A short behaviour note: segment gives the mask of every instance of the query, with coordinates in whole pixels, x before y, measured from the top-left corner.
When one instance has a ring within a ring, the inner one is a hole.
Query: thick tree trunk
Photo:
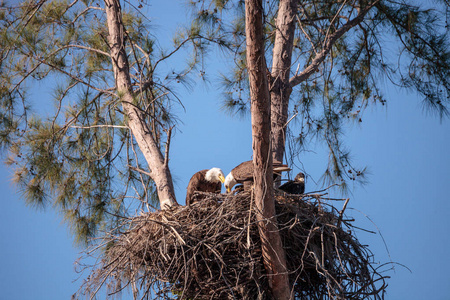
[[[131,81],[129,71],[129,64],[125,50],[124,39],[124,29],[122,21],[121,9],[119,0],[105,0],[105,5],[109,34],[108,38],[116,83],[117,92],[121,99],[124,110],[128,118],[128,124],[149,166],[151,176],[156,185],[161,209],[164,209],[177,204],[175,200],[173,182],[167,161],[163,156],[148,126],[145,121],[145,117],[141,110],[133,104],[133,94]]]
[[[272,141],[273,158],[282,162],[285,150],[286,132],[286,125],[288,117],[288,108],[289,100],[292,90],[289,80],[291,66],[295,26],[295,20],[298,4],[298,0],[280,0],[279,7],[276,23],[276,28],[275,41],[273,51],[273,59],[271,76],[272,78],[272,83],[270,87],[271,105]]]
[[[247,51],[247,62],[250,86],[251,106],[253,147],[254,181],[254,198],[255,204],[259,211],[258,218],[259,231],[262,243],[262,249],[265,267],[267,272],[270,286],[275,299],[289,300],[290,288],[286,265],[285,253],[279,233],[275,215],[275,205],[273,196],[272,157],[270,143],[270,99],[266,74],[266,65],[264,55],[264,40],[262,20],[262,0],[246,0],[246,29]]]

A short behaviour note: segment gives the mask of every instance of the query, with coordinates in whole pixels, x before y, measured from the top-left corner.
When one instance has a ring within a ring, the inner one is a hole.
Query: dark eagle
[[[220,168],[212,168],[208,170],[206,169],[198,172],[193,175],[190,180],[187,188],[186,201],[187,206],[191,205],[194,201],[194,192],[199,191],[203,192],[220,193],[222,184],[225,180],[223,172]],[[204,198],[199,194],[195,199],[196,201],[200,200]]]
[[[305,177],[304,173],[300,172],[301,173],[298,173],[294,179],[294,180],[289,181],[280,186],[279,189],[285,191],[286,193],[293,194],[304,194],[305,188]]]
[[[233,186],[238,183],[244,183],[244,190],[248,189],[246,187],[249,182],[253,182],[253,162],[252,160],[246,161],[240,164],[234,168],[230,172],[225,179],[225,187],[228,193]],[[289,171],[290,169],[288,166],[276,160],[273,160],[273,169],[274,177],[278,175],[283,171]]]

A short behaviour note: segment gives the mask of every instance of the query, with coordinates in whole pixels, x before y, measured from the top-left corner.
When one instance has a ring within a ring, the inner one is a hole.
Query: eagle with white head
[[[220,168],[212,168],[199,171],[192,176],[187,187],[186,202],[187,207],[196,201],[204,199],[206,197],[203,195],[198,195],[194,196],[195,191],[215,193],[220,193],[222,184],[225,180],[224,174]]]

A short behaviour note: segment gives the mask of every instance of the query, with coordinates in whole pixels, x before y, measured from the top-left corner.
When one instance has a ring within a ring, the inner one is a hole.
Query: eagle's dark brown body
[[[246,161],[233,168],[231,172],[237,183],[243,183],[247,181],[253,181],[253,162],[251,159],[250,161]],[[288,166],[276,160],[273,160],[273,171],[276,176],[278,174],[276,173],[281,173],[281,171],[286,171],[290,170]]]
[[[305,176],[301,171],[294,179],[293,181],[289,181],[280,186],[279,189],[284,191],[290,194],[304,194],[305,188]]]
[[[205,177],[208,170],[206,169],[198,172],[193,175],[190,180],[187,188],[186,201],[186,205],[188,206],[192,204],[194,200],[194,192],[197,191],[216,193],[221,193],[221,186],[222,186],[221,182],[211,182],[206,180]],[[197,195],[195,199],[196,201],[203,199],[202,195]]]
[[[231,173],[236,183],[242,183],[245,190],[250,190],[253,183],[253,177],[254,173],[253,162],[252,160],[243,162],[231,170],[230,175]],[[287,165],[280,162],[276,160],[273,160],[273,169],[274,179],[277,175],[281,175],[281,172],[285,171],[289,171],[291,169]]]

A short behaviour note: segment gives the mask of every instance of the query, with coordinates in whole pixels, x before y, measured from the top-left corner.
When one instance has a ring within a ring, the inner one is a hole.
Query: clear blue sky
[[[362,233],[357,234],[363,244],[369,244],[377,262],[384,263],[391,260],[407,266],[412,272],[400,266],[395,266],[395,272],[390,272],[386,300],[403,299],[417,300],[428,299],[441,300],[450,299],[449,271],[450,226],[448,193],[446,189],[450,184],[450,122],[424,113],[418,97],[387,85],[384,90],[388,98],[388,108],[380,107],[367,110],[360,126],[351,127],[347,134],[347,145],[352,151],[355,162],[368,166],[371,172],[368,185],[354,188],[347,213],[357,219],[356,224],[373,231],[381,231],[389,251],[389,256],[381,236]],[[0,299],[67,299],[76,292],[81,282],[72,282],[79,277],[74,270],[74,262],[80,255],[81,249],[74,247],[72,238],[61,218],[50,207],[45,211],[38,211],[26,206],[10,181],[10,171],[2,164],[0,168],[0,235],[2,239],[0,250]],[[178,115],[182,122],[172,142],[170,162],[179,202],[184,202],[185,190],[190,176],[198,170],[215,166],[222,168],[225,174],[239,163],[251,158],[251,138],[250,119],[233,119],[220,110],[220,96],[215,86],[206,87],[198,83],[193,93],[182,93],[182,99],[187,112],[180,111]],[[182,6],[172,11],[175,1],[165,1],[164,4],[152,4],[152,20],[161,36],[170,35],[174,28],[176,17],[185,15]],[[315,190],[314,181],[318,181],[327,162],[326,152],[319,148],[301,159],[305,169],[308,173],[307,191]],[[212,68],[221,67],[210,62]],[[211,80],[215,80],[215,74],[211,72]]]

